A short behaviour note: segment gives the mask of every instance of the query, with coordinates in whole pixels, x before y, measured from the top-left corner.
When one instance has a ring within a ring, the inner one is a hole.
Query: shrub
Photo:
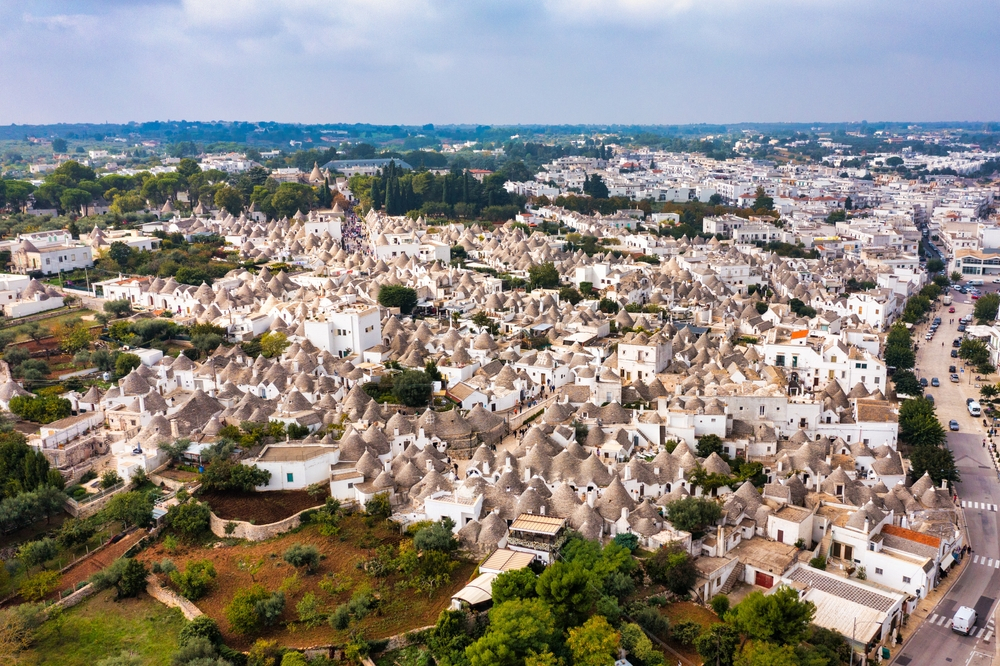
[[[118,599],[137,596],[145,587],[148,572],[142,563],[134,559],[120,558],[105,569],[95,573],[87,580],[98,590],[108,589],[112,586],[116,588],[116,595]]]
[[[121,478],[115,470],[108,470],[102,474],[100,485],[102,489],[110,488],[122,482]]]
[[[638,538],[635,534],[629,533],[620,533],[614,537],[613,541],[619,545],[626,548],[633,553],[638,549],[639,543]]]
[[[318,627],[326,618],[326,614],[321,611],[318,599],[314,593],[308,592],[303,597],[296,606],[296,611],[300,622],[310,628]]]
[[[378,493],[365,503],[365,511],[368,516],[377,519],[385,520],[390,516],[392,511],[390,501],[387,493]]]
[[[170,574],[178,570],[172,560],[168,558],[164,558],[158,562],[154,563],[151,568],[152,573],[157,574]]]
[[[730,606],[730,600],[725,594],[719,594],[711,599],[710,604],[715,614],[721,618],[728,610]]]
[[[826,556],[820,555],[809,560],[809,566],[817,569],[824,570],[826,569],[827,563]]]
[[[29,602],[40,601],[58,588],[61,578],[61,574],[57,571],[42,571],[22,581],[18,591],[22,598]]]
[[[71,404],[68,400],[55,396],[16,396],[10,399],[9,405],[10,411],[24,419],[38,423],[45,424],[70,416],[71,412]]]
[[[454,537],[450,527],[441,522],[438,522],[418,530],[414,536],[413,543],[416,549],[421,550],[432,550],[446,552],[450,552],[458,546],[458,542]]]
[[[170,579],[178,589],[181,595],[190,600],[196,601],[206,594],[216,578],[216,572],[211,561],[204,559],[197,561],[192,561],[187,563],[183,572],[176,570],[170,571]]]
[[[409,314],[417,303],[418,297],[416,290],[402,285],[384,285],[378,289],[378,301],[380,305],[387,308],[398,307],[402,314]]]
[[[181,646],[194,638],[203,638],[209,640],[212,644],[217,645],[221,643],[222,639],[221,632],[215,620],[206,615],[202,615],[187,623],[181,630],[179,638]]]
[[[244,634],[253,632],[262,626],[269,626],[277,621],[284,609],[285,603],[285,594],[279,591],[270,594],[262,585],[254,583],[250,588],[238,590],[229,604],[225,609],[225,613],[232,629],[235,633]]]
[[[202,477],[202,481],[206,490],[214,490],[244,492],[251,492],[260,486],[267,485],[271,477],[270,471],[259,468],[255,465],[251,466],[226,459],[220,459],[212,462],[205,471]]]
[[[296,543],[287,548],[283,555],[283,559],[294,567],[299,568],[304,567],[308,573],[313,573],[318,567],[320,560],[320,555],[318,549],[313,545],[308,545]]]

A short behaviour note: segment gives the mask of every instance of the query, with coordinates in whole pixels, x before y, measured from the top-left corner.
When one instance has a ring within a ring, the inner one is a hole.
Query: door
[[[768,589],[770,589],[773,585],[773,577],[774,576],[757,571],[755,574],[755,585]]]
[[[845,545],[843,549],[844,555],[845,560],[853,562],[853,546]]]
[[[784,535],[783,530],[778,530],[777,533],[777,541],[780,542],[784,543]]]

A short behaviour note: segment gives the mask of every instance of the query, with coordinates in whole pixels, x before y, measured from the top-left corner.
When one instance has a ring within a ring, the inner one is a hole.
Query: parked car
[[[928,381],[927,379],[922,377],[919,381],[921,387],[926,388],[928,385]]]
[[[954,383],[958,383],[960,381],[959,379],[959,375],[953,372],[950,376],[950,381]]]
[[[953,306],[949,308],[948,312],[951,313],[955,313],[956,311],[955,307]]]
[[[939,387],[940,383],[938,378],[935,377],[931,379],[931,386],[934,387]]]
[[[959,348],[961,345],[962,338],[957,338],[953,340],[952,346],[955,348]]]
[[[952,419],[949,423],[949,429],[952,431],[959,431],[959,424],[956,420]]]
[[[957,369],[955,365],[950,365],[948,371],[949,373],[953,374],[957,373]]]
[[[972,294],[971,297],[972,300],[978,300],[980,296],[977,292],[976,294]]]
[[[974,398],[967,398],[966,403],[967,406],[973,402],[975,402]]]
[[[935,400],[933,395],[928,393],[928,394],[923,395],[925,399],[932,404],[934,404]]]
[[[957,327],[957,331],[960,332],[964,332],[967,330],[965,324],[961,324]]]
[[[1000,284],[1000,278],[995,278],[991,281],[992,283],[993,284]]]
[[[956,349],[952,349],[951,352],[951,357],[954,358],[958,358],[958,350]]]

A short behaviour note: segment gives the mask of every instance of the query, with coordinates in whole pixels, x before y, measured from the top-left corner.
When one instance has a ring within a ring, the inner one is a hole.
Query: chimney
[[[531,473],[530,468],[526,467],[524,471],[524,479],[523,479],[525,483],[529,482],[531,477]]]
[[[658,467],[653,467],[654,475],[659,476],[660,472],[660,468]]]
[[[628,514],[628,510],[625,506],[621,510],[621,520],[627,520]]]
[[[596,499],[596,490],[588,490],[586,499],[588,505],[592,508],[594,507]]]
[[[418,438],[421,439],[421,440],[425,438],[425,435],[423,427],[422,427],[418,429]]]
[[[398,428],[394,428],[394,437],[397,438],[399,437],[399,430]]]
[[[544,504],[540,506],[540,515],[545,516],[546,514],[546,508]]]
[[[171,431],[171,435],[173,438],[177,438],[180,436],[177,421],[176,419],[171,419],[170,422]]]

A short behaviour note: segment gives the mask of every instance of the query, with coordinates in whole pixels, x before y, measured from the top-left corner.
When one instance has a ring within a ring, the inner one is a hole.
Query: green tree
[[[50,538],[45,538],[40,540],[26,542],[19,547],[17,553],[18,558],[22,560],[27,567],[31,567],[41,565],[52,559],[58,554],[59,550],[58,546],[55,540]]]
[[[135,597],[146,588],[146,582],[148,575],[148,571],[144,564],[138,560],[131,558],[126,559],[119,578],[115,584],[116,592],[116,596],[118,599]]]
[[[1000,308],[1000,295],[994,292],[990,292],[981,295],[974,305],[974,316],[981,322],[986,323],[994,321],[997,318],[998,308]]]
[[[184,625],[180,632],[179,641],[182,645],[196,638],[202,638],[207,640],[214,645],[218,645],[222,643],[222,635],[217,623],[210,617],[206,615],[201,615]]]
[[[486,634],[467,647],[465,652],[471,666],[520,666],[530,654],[541,654],[548,651],[558,637],[555,618],[548,605],[539,599],[512,600],[492,608],[489,613],[490,624]]]
[[[556,561],[546,569],[538,578],[536,589],[539,598],[549,606],[559,621],[560,626],[569,627],[579,625],[590,611],[599,594],[599,590],[593,583],[592,573],[580,562],[567,563],[562,561]]]
[[[131,303],[126,299],[120,299],[105,302],[103,306],[104,311],[113,317],[120,318],[128,316],[132,313]]]
[[[115,241],[111,243],[106,255],[115,262],[119,266],[124,268],[129,265],[129,261],[133,254],[132,248],[122,241]]]
[[[710,604],[713,610],[718,617],[722,618],[729,609],[730,605],[730,599],[724,594],[718,594],[712,598]]]
[[[417,370],[407,370],[394,377],[392,391],[395,398],[401,403],[407,406],[416,407],[427,405],[430,400],[433,386],[433,380],[426,372]]]
[[[130,491],[115,494],[102,511],[102,516],[109,520],[121,521],[128,526],[137,526],[144,527],[152,524],[152,513],[154,502],[151,496],[147,493],[135,491]]]
[[[921,397],[923,393],[923,389],[913,372],[909,370],[897,370],[892,377],[893,382],[897,393],[912,397]]]
[[[941,259],[933,258],[926,261],[926,270],[931,273],[939,272],[944,270],[945,266],[944,262]]]
[[[77,352],[89,349],[92,339],[90,328],[84,324],[80,323],[68,329],[62,337],[60,347],[67,353],[71,355],[76,354]]]
[[[900,407],[898,420],[900,439],[911,446],[939,446],[946,441],[946,432],[937,418],[933,404],[923,398],[904,400]]]
[[[42,600],[57,589],[60,583],[61,575],[59,571],[40,571],[33,575],[24,579],[18,588],[18,592],[23,599],[28,602],[37,602]],[[0,656],[0,663],[2,663],[2,656]]]
[[[694,535],[700,536],[703,532],[704,528],[713,524],[722,517],[722,509],[716,502],[696,497],[687,497],[682,499],[671,502],[666,505],[666,518],[675,528],[690,532]]]
[[[260,336],[260,343],[261,355],[267,358],[276,358],[281,356],[290,344],[285,334],[279,331],[271,331]]]
[[[122,353],[117,356],[115,360],[115,374],[120,377],[124,377],[141,365],[141,359],[136,354],[128,353]]]
[[[214,196],[214,202],[216,207],[225,210],[234,217],[239,216],[243,209],[244,204],[241,192],[235,188],[228,186],[222,186],[216,192]]]
[[[765,596],[761,591],[751,592],[732,612],[732,621],[741,633],[754,640],[772,642],[778,645],[795,645],[805,638],[816,611],[815,605],[811,602],[799,600],[797,591],[791,587],[783,586],[773,593]]]
[[[379,288],[378,295],[378,301],[381,306],[388,308],[399,308],[402,314],[410,314],[418,302],[418,298],[416,290],[402,285],[384,285]]]
[[[210,524],[210,509],[203,503],[195,501],[189,501],[184,503],[174,505],[169,509],[165,518],[166,525],[175,530],[188,539],[196,539],[208,531]]]
[[[571,305],[575,305],[584,299],[581,293],[574,288],[569,286],[560,287],[559,294],[560,301],[568,301]]]
[[[546,262],[539,265],[534,265],[529,268],[529,284],[532,289],[537,288],[554,289],[559,285],[560,275],[553,262]]]
[[[492,595],[494,605],[499,605],[509,600],[522,599],[529,599],[537,597],[536,587],[538,576],[528,568],[524,568],[505,572],[496,577],[492,584]]]
[[[0,499],[13,497],[19,494],[29,492],[50,484],[49,470],[49,462],[42,453],[28,446],[25,436],[17,430],[0,431]]]
[[[758,186],[755,192],[755,198],[753,206],[753,210],[764,212],[773,210],[774,206],[773,198],[767,195],[766,191],[764,190],[763,186]]]
[[[739,645],[740,637],[738,632],[732,625],[725,623],[718,623],[712,625],[701,634],[695,642],[695,647],[705,664],[718,664],[718,666],[732,666]]]
[[[696,453],[698,457],[708,458],[713,452],[723,457],[725,454],[723,441],[719,436],[712,434],[702,436],[697,441]]]
[[[365,503],[365,512],[369,517],[384,520],[391,516],[392,510],[388,494],[386,493],[378,493]]]
[[[884,355],[884,359],[887,365],[896,368],[897,372],[901,370],[909,370],[914,367],[915,361],[915,354],[909,346],[905,347],[896,345],[890,345],[885,348]]]
[[[254,583],[250,587],[237,590],[229,604],[225,607],[224,612],[233,632],[239,634],[247,634],[255,632],[262,625],[262,620],[257,611],[257,604],[265,601],[271,596],[262,584]]]
[[[616,660],[620,642],[620,636],[611,626],[605,618],[599,615],[594,615],[582,625],[569,630],[567,644],[573,657],[574,666],[613,666]]]
[[[646,571],[653,580],[666,586],[674,593],[680,595],[686,594],[695,584],[698,572],[693,559],[679,544],[671,543],[660,548],[653,557],[648,559],[646,563]]]
[[[788,645],[781,646],[763,641],[753,641],[745,644],[739,654],[734,661],[734,666],[800,666],[801,663],[796,654],[794,646]]]
[[[170,573],[170,579],[184,597],[192,601],[196,601],[205,595],[213,584],[216,577],[215,567],[209,559],[190,561],[186,564],[184,571],[175,570]]]
[[[415,533],[413,540],[414,547],[420,551],[424,551],[431,550],[445,552],[450,552],[456,549],[458,545],[457,541],[454,537],[451,528],[443,522],[435,522],[432,525],[422,528]]]
[[[935,446],[917,446],[912,449],[909,457],[911,466],[910,472],[912,481],[916,481],[926,472],[937,485],[943,480],[954,483],[961,480],[960,473],[956,466],[952,452],[946,448]]]

